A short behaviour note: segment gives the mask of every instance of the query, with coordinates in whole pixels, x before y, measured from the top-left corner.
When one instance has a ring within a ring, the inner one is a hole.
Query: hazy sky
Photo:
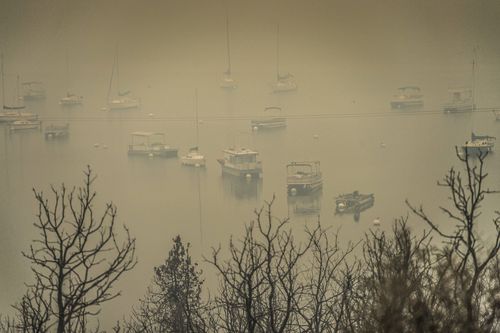
[[[399,62],[410,61],[415,58],[421,61],[438,46],[442,47],[442,52],[436,56],[448,57],[461,51],[471,50],[473,43],[492,50],[493,57],[500,57],[497,38],[500,34],[500,2],[495,0],[385,0],[381,1],[367,0],[340,1],[328,0],[260,0],[256,1],[172,0],[153,1],[135,0],[97,0],[84,1],[62,0],[0,0],[0,43],[9,53],[18,57],[37,58],[42,64],[44,57],[51,57],[55,46],[59,46],[84,51],[92,62],[93,56],[106,53],[119,41],[120,46],[134,51],[137,61],[151,62],[170,57],[170,61],[186,57],[185,50],[190,50],[192,54],[188,58],[202,63],[203,53],[222,48],[224,44],[224,18],[227,11],[231,24],[231,40],[235,50],[244,49],[243,53],[263,52],[261,46],[274,43],[276,22],[280,22],[283,48],[290,52],[315,52],[319,63],[327,63],[333,59],[343,60],[356,59],[363,62]]]

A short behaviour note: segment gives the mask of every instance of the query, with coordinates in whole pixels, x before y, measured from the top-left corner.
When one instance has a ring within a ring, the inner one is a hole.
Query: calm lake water
[[[46,101],[27,103],[27,109],[40,115],[44,126],[54,123],[70,123],[70,137],[64,141],[45,141],[42,131],[9,134],[7,126],[0,126],[0,313],[9,313],[11,304],[19,298],[31,276],[29,268],[21,254],[37,234],[33,226],[36,210],[32,188],[48,191],[50,184],[80,185],[86,164],[99,176],[95,184],[99,205],[111,200],[118,206],[118,221],[127,225],[137,240],[138,266],[121,280],[117,287],[124,291],[121,298],[104,306],[103,324],[107,327],[127,313],[143,294],[152,277],[152,269],[163,262],[177,233],[192,244],[192,254],[197,261],[210,254],[211,247],[227,243],[231,235],[239,236],[245,224],[253,219],[253,211],[276,194],[275,216],[290,217],[297,231],[314,224],[320,215],[322,224],[340,230],[343,242],[360,240],[378,216],[382,221],[381,230],[390,230],[392,219],[409,214],[404,199],[423,204],[433,216],[440,217],[437,207],[446,204],[447,193],[435,184],[456,161],[454,147],[468,140],[472,132],[500,137],[500,126],[491,112],[451,115],[441,113],[441,106],[446,100],[448,87],[471,84],[471,44],[458,38],[446,46],[418,39],[426,47],[408,46],[394,33],[380,44],[361,38],[362,33],[353,29],[351,41],[328,24],[328,14],[322,15],[311,29],[303,20],[293,25],[295,14],[282,21],[282,67],[295,75],[299,88],[295,93],[270,94],[270,86],[275,76],[275,20],[263,15],[264,24],[260,26],[244,15],[245,9],[234,10],[233,43],[233,71],[239,87],[230,93],[218,87],[225,66],[224,25],[223,17],[209,24],[206,32],[199,27],[191,31],[177,22],[148,42],[142,40],[138,31],[128,35],[135,43],[120,43],[120,85],[142,99],[142,108],[129,111],[104,111],[114,52],[113,34],[107,31],[92,44],[91,36],[100,33],[89,12],[67,29],[77,35],[75,41],[58,35],[50,39],[50,28],[38,33],[49,42],[20,43],[11,29],[6,49],[7,95],[13,96],[17,71],[27,80],[44,80],[47,92]],[[194,90],[199,94],[199,147],[207,159],[207,169],[183,168],[179,159],[129,158],[126,153],[132,131],[166,132],[168,143],[179,148],[179,156],[195,145]],[[324,183],[322,194],[311,198],[286,200],[286,163],[296,160],[320,160]],[[257,181],[235,181],[222,175],[216,159],[222,157],[222,150],[234,144],[256,149],[263,163],[263,178]],[[500,70],[498,49],[482,47],[476,76],[477,104],[480,109],[500,106]],[[362,213],[357,223],[351,215],[334,216],[334,197],[354,190],[375,194],[375,206]],[[396,87],[413,83],[423,89],[425,104],[421,110],[390,110],[389,103]],[[251,132],[249,119],[262,114],[266,106],[280,106],[284,115],[289,116],[287,129],[267,132]],[[490,187],[500,188],[500,151],[487,157]],[[69,85],[75,93],[85,96],[84,105],[65,109],[57,104]],[[202,264],[210,289],[216,286],[211,268]],[[489,213],[500,206],[500,197],[485,203],[484,210]],[[66,83],[65,44],[69,47],[70,83]],[[423,230],[424,224],[412,217],[409,224],[417,231]],[[185,27],[204,15],[201,11],[189,16]],[[311,214],[300,214],[300,208],[306,208]],[[153,19],[151,28],[162,25]],[[488,228],[483,229],[484,238],[488,239]],[[313,12],[305,11],[304,16],[311,18]],[[401,48],[391,47],[391,40]],[[481,216],[487,222],[489,214]]]

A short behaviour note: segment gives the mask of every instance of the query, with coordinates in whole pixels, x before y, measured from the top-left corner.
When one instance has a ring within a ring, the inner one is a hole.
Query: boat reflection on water
[[[240,200],[259,200],[262,190],[262,178],[258,177],[240,177],[227,174],[223,173],[221,177],[222,183],[223,188],[225,193]]]
[[[306,216],[319,215],[321,210],[322,191],[321,189],[307,195],[288,195],[287,199],[289,215],[300,216]]]

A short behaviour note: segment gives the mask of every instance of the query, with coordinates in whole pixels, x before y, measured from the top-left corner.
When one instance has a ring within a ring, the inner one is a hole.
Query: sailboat
[[[38,119],[38,115],[28,112],[23,112],[21,111],[26,108],[24,104],[20,105],[17,103],[23,99],[19,95],[19,76],[17,76],[16,105],[7,105],[5,101],[5,84],[4,61],[4,57],[3,52],[0,56],[0,63],[2,90],[2,109],[0,112],[0,122],[30,121],[35,121]]]
[[[472,131],[471,139],[465,142],[462,146],[462,150],[467,154],[480,155],[492,152],[494,150],[495,142],[496,138],[492,136],[486,135],[477,135]],[[473,70],[472,87],[472,112],[474,112],[476,107],[475,101],[476,91],[475,78],[476,54],[476,50],[474,47],[473,52],[474,56],[472,65]]]
[[[196,90],[195,95],[195,107],[196,141],[196,146],[190,149],[187,155],[181,157],[181,161],[182,165],[189,166],[201,167],[205,167],[206,161],[204,155],[200,154],[198,146],[199,136],[199,132],[198,109],[198,94]]]
[[[118,56],[118,52],[116,52],[110,81],[109,86],[107,99],[108,101],[108,108],[111,110],[123,110],[137,108],[140,106],[140,100],[136,98],[130,97],[130,91],[120,91],[119,73]],[[111,98],[111,91],[113,82],[113,78],[116,72],[117,92],[117,96]]]
[[[67,89],[66,96],[60,99],[60,100],[59,104],[64,106],[81,105],[83,102],[83,96],[78,95],[74,94],[69,91],[69,63],[68,54],[66,51],[66,83]]]
[[[227,15],[226,17],[226,37],[227,59],[227,69],[224,73],[223,78],[220,84],[221,88],[229,90],[234,89],[238,86],[237,85],[231,74],[231,63],[230,48],[229,27],[229,21]]]
[[[277,47],[276,51],[277,53],[276,57],[277,65],[276,67],[277,71],[277,76],[276,81],[273,85],[273,92],[277,93],[282,92],[286,92],[293,91],[297,90],[298,87],[296,83],[293,75],[289,73],[283,74],[280,73],[280,69],[279,62],[280,58],[279,47],[279,24],[277,27]]]

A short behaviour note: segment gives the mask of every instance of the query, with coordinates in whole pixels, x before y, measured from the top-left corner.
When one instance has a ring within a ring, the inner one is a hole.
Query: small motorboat
[[[471,88],[456,88],[454,89],[449,89],[449,101],[443,105],[443,111],[447,113],[469,112],[474,110],[474,106],[472,92]]]
[[[54,139],[63,139],[68,137],[69,135],[69,124],[60,125],[56,125],[52,124],[45,128],[45,139],[49,140]]]
[[[336,209],[335,214],[344,214],[351,213],[358,214],[363,211],[373,206],[374,204],[374,194],[361,194],[357,191],[353,191],[355,192],[340,195],[335,199]]]
[[[260,178],[262,173],[262,162],[257,160],[258,152],[250,149],[244,148],[236,148],[232,147],[224,150],[223,152],[224,154],[223,158],[217,160],[221,166],[223,174],[226,174],[238,177],[253,178]]]
[[[64,106],[68,106],[79,105],[83,104],[83,96],[81,96],[74,94],[68,92],[66,96],[60,99],[59,104]]]
[[[471,139],[467,141],[462,145],[462,149],[465,154],[469,154],[476,155],[489,153],[493,151],[496,139],[496,138],[492,136],[482,135],[477,135],[471,132]]]
[[[165,144],[165,133],[141,132],[135,132],[131,134],[132,138],[132,142],[129,146],[128,151],[128,156],[136,156],[159,157],[177,157],[178,153],[178,149],[172,147]]]
[[[205,167],[206,165],[206,160],[204,156],[200,153],[199,152],[198,147],[194,147],[190,149],[188,154],[184,156],[181,157],[181,161],[182,165],[188,166],[201,167]]]
[[[268,113],[264,116],[260,117],[256,119],[251,120],[251,129],[254,131],[269,129],[274,129],[285,128],[287,125],[286,118],[278,115],[281,111],[281,107],[266,107],[264,112]]]

